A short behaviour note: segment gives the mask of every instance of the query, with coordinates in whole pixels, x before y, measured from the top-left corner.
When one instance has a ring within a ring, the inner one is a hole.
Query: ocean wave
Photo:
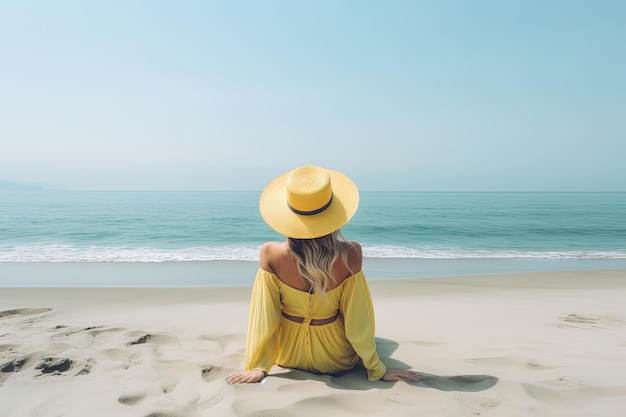
[[[585,259],[626,259],[626,252],[612,251],[586,251],[582,250],[570,251],[535,251],[505,250],[488,250],[476,249],[472,250],[452,248],[413,248],[393,246],[374,246],[363,248],[363,256],[373,258],[400,258],[423,259],[574,259],[578,258]]]
[[[233,261],[258,261],[259,246],[251,245],[244,245],[213,247],[195,247],[172,249],[145,247],[138,248],[122,247],[80,246],[55,244],[0,247],[0,262],[175,262],[228,260]],[[368,258],[444,259],[626,259],[626,252],[616,251],[586,251],[582,250],[570,251],[530,251],[508,250],[471,250],[452,248],[413,248],[388,245],[363,245],[363,256]]]
[[[79,246],[54,244],[56,245],[36,245],[22,246],[4,249],[0,248],[0,262],[173,262],[196,261],[239,260],[249,261],[258,260],[259,246],[196,247],[175,249],[166,249],[146,247],[138,248],[119,247]]]

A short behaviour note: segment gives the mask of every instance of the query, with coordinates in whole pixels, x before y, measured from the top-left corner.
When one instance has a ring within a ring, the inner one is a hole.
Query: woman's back
[[[285,284],[296,289],[307,292],[311,290],[311,284],[299,274],[296,261],[292,256],[287,242],[268,242],[262,246],[260,254],[260,267],[265,270],[274,274]],[[347,247],[347,259],[348,265],[346,265],[341,257],[336,260],[333,266],[333,270],[335,277],[335,282],[329,282],[329,289],[333,289],[339,285],[347,278],[361,270],[362,264],[362,257],[361,246],[355,242],[343,242]]]

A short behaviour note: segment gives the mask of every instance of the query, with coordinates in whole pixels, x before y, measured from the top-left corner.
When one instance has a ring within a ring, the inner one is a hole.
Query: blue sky
[[[350,174],[362,190],[486,191],[626,191],[626,24],[626,2],[620,1],[182,1],[4,1],[0,6],[0,180],[30,183],[51,183],[79,189],[261,189],[273,176],[299,165],[317,164]]]

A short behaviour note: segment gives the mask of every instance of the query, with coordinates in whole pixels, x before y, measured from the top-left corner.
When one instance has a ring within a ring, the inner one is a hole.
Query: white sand
[[[362,369],[332,378],[276,368],[261,384],[230,386],[223,381],[226,373],[243,366],[250,288],[120,289],[92,288],[0,288],[0,417],[118,416],[163,417],[230,416],[469,416],[622,417],[626,413],[626,269],[517,274],[370,282],[376,310],[380,354],[388,366],[422,371],[425,380],[416,384],[368,382]]]

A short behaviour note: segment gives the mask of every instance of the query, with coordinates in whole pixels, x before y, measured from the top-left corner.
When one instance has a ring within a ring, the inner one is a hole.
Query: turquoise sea
[[[418,276],[538,270],[626,267],[626,193],[505,193],[362,192],[359,211],[343,231],[349,239],[358,241],[363,245],[365,258],[372,266],[374,277]],[[257,208],[258,192],[113,192],[67,191],[0,191],[0,263],[152,263],[204,261],[209,269],[212,261],[256,261],[259,247],[265,241],[283,239],[263,223]],[[0,286],[14,278],[0,276]],[[375,268],[384,261],[383,271]]]

